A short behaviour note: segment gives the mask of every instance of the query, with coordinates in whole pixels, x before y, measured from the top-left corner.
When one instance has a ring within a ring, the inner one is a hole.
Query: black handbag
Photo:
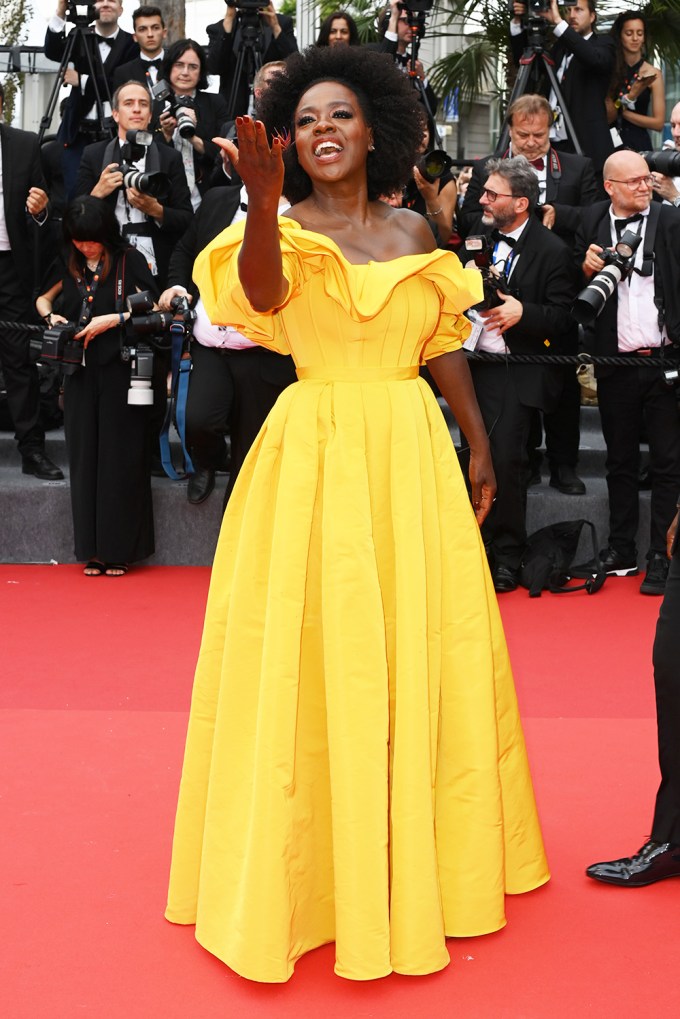
[[[544,589],[555,593],[568,593],[584,590],[589,594],[594,594],[603,586],[606,576],[599,554],[596,528],[589,520],[577,519],[547,525],[529,536],[520,569],[519,579],[521,584],[528,589],[530,597],[539,597]],[[584,526],[590,529],[594,557],[587,563],[577,566],[572,565],[577,552],[582,531]],[[585,580],[582,584],[567,586],[573,577]]]

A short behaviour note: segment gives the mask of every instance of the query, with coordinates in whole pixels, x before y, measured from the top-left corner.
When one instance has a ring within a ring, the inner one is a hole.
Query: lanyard
[[[100,259],[93,273],[92,281],[88,283],[84,275],[76,277],[76,284],[79,292],[83,299],[79,318],[79,325],[84,326],[88,324],[92,315],[92,304],[101,278],[102,260]]]
[[[505,279],[508,280],[510,275],[513,260],[516,254],[516,248],[511,248],[510,252],[505,260],[498,260],[503,263],[502,274]],[[498,240],[495,244],[492,259],[494,267],[497,265],[497,255],[500,242]]]

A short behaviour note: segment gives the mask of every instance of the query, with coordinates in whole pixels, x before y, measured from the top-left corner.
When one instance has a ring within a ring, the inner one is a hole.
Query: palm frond
[[[496,92],[498,88],[497,74],[498,64],[498,54],[496,46],[486,38],[471,38],[467,47],[462,51],[449,54],[435,63],[429,72],[428,76],[434,90],[444,96],[451,95],[457,91],[461,102],[475,101],[483,92]]]

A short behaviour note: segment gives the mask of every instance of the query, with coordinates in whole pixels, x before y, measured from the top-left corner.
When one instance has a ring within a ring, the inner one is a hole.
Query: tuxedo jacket
[[[669,205],[660,205],[658,222],[654,242],[654,264],[655,294],[661,298],[666,329],[670,340],[678,346],[680,341],[680,211]],[[607,200],[595,204],[585,211],[582,223],[577,235],[574,248],[574,257],[579,271],[584,260],[587,249],[592,242],[606,248],[612,246],[610,211],[611,202]],[[618,287],[593,323],[585,329],[585,341],[587,349],[595,355],[610,356],[618,353]],[[596,373],[601,377],[609,369],[599,366]],[[581,273],[581,289],[590,281]]]
[[[582,207],[592,205],[599,197],[592,161],[586,157],[550,149],[546,157],[546,182],[545,203],[553,206],[555,210],[555,224],[551,230],[568,244],[572,244],[581,221]],[[472,176],[467,189],[462,207],[457,212],[457,223],[462,237],[482,231],[481,220],[483,210],[479,202],[482,190],[488,177],[487,163],[496,156],[489,156],[476,162],[473,166]]]
[[[113,77],[113,91],[122,85],[129,81],[136,81],[150,88],[150,82],[147,73],[149,61],[143,60],[140,55],[126,63],[122,64],[114,70]],[[158,61],[163,61],[161,56]]]
[[[86,55],[82,47],[91,37],[84,37],[76,44],[73,54],[74,67],[81,74],[88,74],[88,79],[83,93],[79,85],[71,88],[59,131],[59,139],[67,145],[72,144],[79,132],[81,123],[95,103],[95,90]],[[113,75],[116,68],[138,56],[140,49],[130,33],[120,29],[103,63],[104,79],[98,74],[98,85],[101,98],[106,101],[107,91],[113,95]],[[60,62],[64,53],[67,37],[65,32],[55,33],[48,29],[46,33],[45,46],[45,57],[56,62]],[[98,60],[93,61],[95,69],[99,67]]]
[[[158,149],[161,171],[169,176],[169,191],[167,199],[160,201],[164,209],[163,223],[153,234],[154,246],[158,267],[159,282],[163,288],[167,274],[170,257],[174,246],[188,227],[193,215],[191,200],[181,157],[173,148],[159,144]],[[89,194],[97,183],[101,175],[104,157],[108,142],[102,141],[85,147],[81,161],[76,189],[78,194]],[[115,191],[104,199],[115,210],[119,192]],[[120,161],[120,147],[116,140],[111,162]]]
[[[503,335],[511,354],[553,354],[576,353],[578,332],[570,310],[578,286],[570,250],[564,242],[541,224],[534,216],[530,218],[514,249],[516,264],[509,278],[509,290],[522,302],[523,310],[520,322]],[[546,410],[554,410],[564,383],[560,366],[511,363],[509,367],[520,402],[524,405]]]
[[[583,153],[592,159],[595,169],[601,171],[605,160],[614,150],[608,123],[605,102],[614,68],[616,49],[614,39],[608,34],[594,34],[587,40],[570,27],[555,41],[550,54],[557,74],[565,54],[574,54],[560,85],[564,101],[573,123]],[[511,37],[511,46],[514,58],[518,62],[527,43],[526,33]],[[550,87],[546,77],[542,85],[542,92],[549,97]],[[559,143],[561,149],[567,144]]]
[[[243,51],[240,28],[236,25],[234,31],[226,34],[222,21],[206,26],[209,41],[208,48],[208,73],[220,76],[220,93],[228,103],[232,90],[239,52]],[[274,38],[272,30],[267,25],[262,24],[262,64],[273,61],[284,60],[298,49],[292,17],[284,15],[276,15],[282,30],[278,38]],[[237,89],[233,116],[246,114],[248,110],[249,93],[246,69],[244,64]]]
[[[26,210],[26,201],[31,187],[38,187],[46,190],[46,183],[41,165],[38,136],[34,133],[16,129],[0,122],[0,143],[2,155],[2,178],[4,213],[11,248],[12,258],[16,273],[29,294],[34,290],[34,245],[37,231],[46,228],[38,226]]]

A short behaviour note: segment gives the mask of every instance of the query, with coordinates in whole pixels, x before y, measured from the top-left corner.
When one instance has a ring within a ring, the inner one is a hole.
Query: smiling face
[[[372,143],[372,130],[367,123],[357,96],[348,87],[333,81],[323,81],[312,86],[302,95],[294,116],[295,139],[297,154],[300,165],[313,181],[338,181],[358,172],[365,174],[365,166],[369,147]]]
[[[642,20],[633,18],[624,22],[620,32],[621,47],[626,57],[636,58],[643,49],[645,42],[645,28]]]

